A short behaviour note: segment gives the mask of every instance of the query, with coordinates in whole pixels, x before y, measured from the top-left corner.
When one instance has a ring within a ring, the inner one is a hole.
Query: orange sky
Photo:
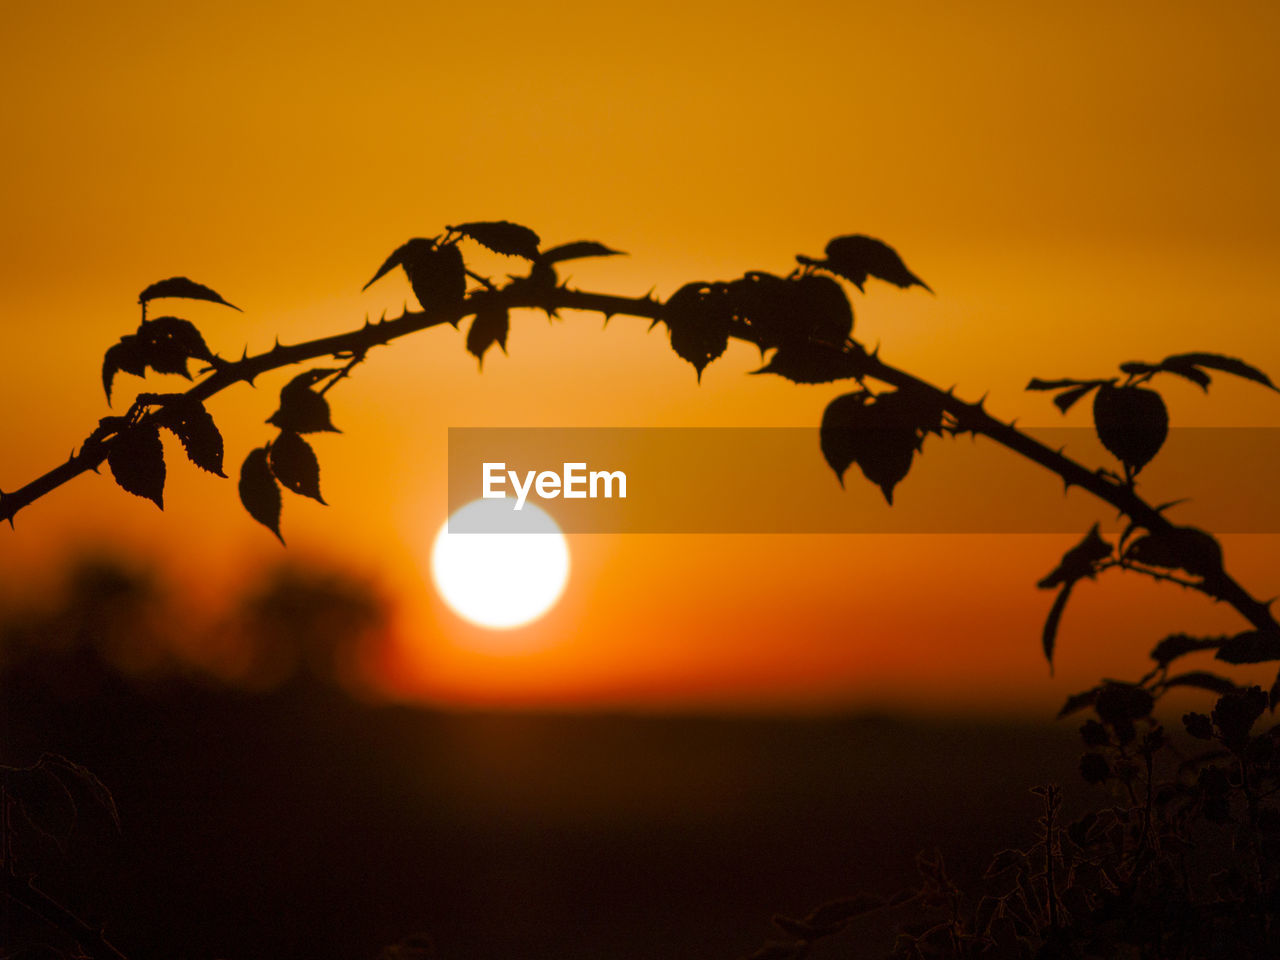
[[[1273,4],[735,4],[451,5],[68,4],[10,10],[0,44],[5,97],[0,247],[7,354],[0,488],[12,489],[56,463],[106,411],[98,379],[102,350],[136,325],[136,293],[153,280],[182,273],[215,287],[246,312],[193,308],[186,313],[225,356],[342,330],[412,297],[401,276],[359,289],[394,245],[456,221],[505,217],[534,226],[548,243],[596,238],[632,254],[568,270],[579,286],[634,295],[754,269],[782,270],[838,233],[867,232],[893,243],[938,296],[875,286],[855,302],[858,335],[892,362],[974,397],[990,390],[992,411],[1032,424],[1062,423],[1045,397],[1021,392],[1028,376],[1106,375],[1116,362],[1197,349],[1242,356],[1280,375],[1280,214],[1277,45],[1280,13]],[[498,656],[475,650],[480,635],[447,612],[424,582],[426,549],[443,511],[445,428],[466,425],[813,425],[817,471],[816,427],[827,400],[844,390],[749,376],[755,351],[739,345],[707,370],[702,383],[643,322],[570,315],[556,327],[533,315],[517,319],[507,358],[492,356],[482,377],[452,331],[430,331],[374,356],[331,396],[342,435],[318,439],[327,509],[289,497],[284,522],[291,550],[367,572],[391,586],[409,653],[399,683],[445,703],[815,706],[867,703],[1041,709],[1102,674],[1136,676],[1151,645],[1170,629],[1231,629],[1234,618],[1175,590],[1122,581],[1081,589],[1065,619],[1057,677],[1048,678],[1037,642],[1049,595],[1033,588],[1072,537],[574,537],[572,582],[561,606],[515,638],[540,651]],[[79,543],[117,541],[220,584],[280,559],[280,547],[238,506],[233,485],[172,462],[165,512],[86,476],[23,513],[0,553],[6,593],[17,593]],[[1190,385],[1166,390],[1175,424],[1280,425],[1280,400],[1242,384],[1220,383],[1207,401]],[[281,376],[213,401],[232,467],[263,440]],[[1228,566],[1261,595],[1277,593],[1280,537],[1229,537]]]

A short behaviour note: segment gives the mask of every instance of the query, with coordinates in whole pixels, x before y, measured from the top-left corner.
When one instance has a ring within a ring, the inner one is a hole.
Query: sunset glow
[[[1118,363],[1204,349],[1239,357],[1280,376],[1280,128],[1275,124],[1280,10],[1275,4],[889,5],[714,3],[632,8],[573,2],[547,7],[331,3],[283,14],[234,3],[197,22],[156,1],[117,6],[14,7],[0,43],[7,88],[2,293],[10,367],[0,384],[5,436],[0,488],[10,491],[63,461],[106,414],[123,414],[136,391],[187,389],[178,376],[119,374],[109,409],[99,379],[104,350],[137,327],[139,290],[176,274],[213,286],[244,313],[197,301],[182,309],[223,359],[349,330],[417,303],[401,271],[360,289],[398,245],[468,219],[510,219],[537,229],[546,246],[591,238],[628,255],[565,263],[559,279],[583,290],[666,298],[687,281],[789,271],[836,235],[861,232],[889,241],[937,295],[874,281],[851,293],[857,339],[889,361],[1021,425],[1087,425],[1087,403],[1062,416],[1028,378],[1112,376]],[[227,481],[192,467],[169,436],[165,511],[117,489],[108,470],[78,478],[21,514],[0,551],[5,596],[38,595],[79,552],[106,547],[152,562],[210,609],[280,561],[342,569],[382,584],[397,613],[391,646],[411,656],[368,655],[373,690],[445,705],[826,709],[875,702],[927,709],[1046,711],[1099,674],[1140,675],[1151,647],[1169,630],[1229,631],[1233,614],[1171,586],[1107,577],[1080,586],[1065,616],[1052,678],[1038,643],[1052,595],[1035,588],[1075,535],[601,535],[574,539],[573,580],[545,616],[512,632],[539,654],[521,665],[475,654],[477,628],[445,608],[424,573],[424,543],[444,517],[449,426],[790,426],[813,430],[812,454],[792,465],[797,476],[839,489],[817,446],[822,410],[846,385],[801,386],[762,374],[757,350],[736,342],[698,378],[647,319],[564,310],[558,321],[516,310],[505,352],[491,348],[480,369],[461,332],[442,326],[375,350],[327,395],[339,433],[310,434],[326,505],[285,491],[281,546],[238,503],[235,476],[247,454],[275,436],[267,420],[292,369],[233,386],[208,403],[225,439]],[[1280,425],[1277,397],[1219,375],[1208,396],[1186,381],[1165,390],[1173,426]],[[1230,569],[1261,596],[1275,593],[1280,537],[1225,537]],[[943,477],[929,451],[960,440],[933,438],[894,502],[911,505]],[[468,267],[501,283],[522,265],[469,243]],[[844,504],[879,494],[853,470]],[[1177,479],[1143,491],[1155,503],[1182,497]]]

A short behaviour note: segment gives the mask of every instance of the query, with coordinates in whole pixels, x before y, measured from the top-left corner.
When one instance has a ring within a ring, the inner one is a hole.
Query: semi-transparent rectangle
[[[1079,533],[1098,521],[1105,532],[1124,528],[1114,509],[1079,488],[1065,489],[1056,474],[984,438],[930,436],[894,493],[892,507],[855,464],[845,474],[843,488],[821,454],[817,428],[453,428],[449,429],[448,498],[449,514],[483,495],[483,463],[501,463],[523,477],[530,471],[563,474],[565,464],[583,464],[586,471],[623,471],[628,495],[577,499],[528,497],[528,502],[548,512],[566,533]],[[1162,451],[1138,476],[1138,492],[1152,505],[1184,500],[1166,514],[1172,521],[1219,533],[1280,533],[1280,428],[1184,428],[1171,430]],[[1121,469],[1089,428],[1029,428],[1024,432],[1092,469]],[[451,532],[519,532],[521,516],[510,510],[481,512],[481,521],[450,525]],[[503,489],[514,498],[509,479]]]

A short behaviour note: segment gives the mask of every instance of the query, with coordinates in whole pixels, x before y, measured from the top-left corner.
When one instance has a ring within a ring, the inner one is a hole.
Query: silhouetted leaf
[[[1222,641],[1215,658],[1233,664],[1255,663],[1280,660],[1280,636],[1256,630],[1251,630]]]
[[[366,289],[397,266],[402,266],[406,258],[415,258],[434,251],[436,246],[434,241],[426,238],[412,238],[392,252],[378,269],[372,278],[362,287],[362,291]]]
[[[460,308],[466,297],[466,276],[465,265],[460,251],[456,244],[451,244],[406,260],[404,266],[414,293],[424,310],[455,310]],[[450,321],[456,326],[456,318]]]
[[[851,235],[834,238],[825,247],[826,260],[815,260],[805,257],[796,257],[803,264],[821,267],[842,276],[862,290],[869,275],[903,288],[917,285],[932,292],[926,284],[906,267],[902,259],[894,249],[881,241],[864,235]]]
[[[1108,681],[1099,689],[1094,705],[1095,710],[1103,721],[1113,726],[1141,719],[1149,716],[1154,706],[1154,700],[1150,692],[1140,685]]]
[[[1232,692],[1237,689],[1236,684],[1226,678],[1204,671],[1191,671],[1168,678],[1164,683],[1165,688],[1181,686],[1201,689],[1216,693],[1220,695]]]
[[[493,305],[478,308],[467,334],[466,347],[469,352],[476,357],[482,367],[484,353],[496,343],[505,355],[509,328],[509,311],[504,307]]]
[[[212,363],[214,358],[196,327],[188,321],[176,317],[166,316],[142,322],[135,335],[124,337],[107,355],[119,369],[135,372],[121,362],[126,361],[135,366],[139,360],[143,366],[159,373],[177,374],[190,379],[187,362],[191,357]],[[108,383],[108,369],[104,363],[104,386]],[[112,351],[120,350],[113,360]]]
[[[1111,556],[1113,547],[1100,536],[1098,523],[1094,525],[1081,541],[1067,551],[1060,562],[1051,573],[1038,582],[1037,586],[1042,589],[1050,589],[1066,583],[1073,583],[1085,577],[1093,578],[1095,574],[1095,564]]]
[[[851,305],[844,290],[836,281],[822,275],[802,275],[789,280],[787,289],[790,299],[789,309],[795,313],[795,326],[805,339],[815,339],[837,347],[842,346],[853,330],[854,318]]]
[[[1077,581],[1073,579],[1063,583],[1051,607],[1042,630],[1042,648],[1052,674],[1053,668],[1053,656],[1061,618],[1073,587]]]
[[[1277,389],[1268,376],[1258,369],[1240,359],[1209,353],[1194,352],[1167,357],[1161,365],[1175,373],[1175,367],[1190,366],[1212,369],[1232,374],[1261,384],[1273,390]]]
[[[1091,391],[1095,389],[1095,385],[1086,385],[1063,391],[1053,398],[1053,402],[1064,414],[1069,411],[1074,404],[1084,397]]]
[[[150,500],[163,510],[163,492],[166,475],[162,444],[159,435],[158,427],[153,424],[136,424],[124,429],[111,444],[107,458],[112,474],[119,486],[131,493]]]
[[[398,265],[404,270],[416,297],[424,310],[459,310],[466,296],[466,274],[465,265],[460,251],[455,243],[438,246],[432,239],[412,238],[391,254],[363,289],[365,289]]]
[[[153,353],[158,356],[177,355],[212,363],[214,358],[198,329],[188,321],[174,316],[165,316],[142,322],[137,332],[138,339],[147,346],[148,362],[154,369],[161,370],[150,358]]]
[[[154,299],[161,298],[176,298],[200,300],[221,304],[239,311],[240,309],[227,301],[213,289],[184,277],[174,277],[151,284],[139,296],[139,304],[145,304]]]
[[[532,261],[539,258],[538,246],[540,242],[539,235],[529,228],[505,220],[486,222],[471,222],[447,227],[449,230],[470,238],[491,250],[502,255],[521,257]]]
[[[1176,360],[1176,358],[1167,359],[1161,364],[1153,369],[1160,372],[1168,372],[1184,378],[1194,383],[1206,392],[1212,380],[1209,375],[1192,364]]]
[[[242,465],[238,487],[240,499],[251,517],[268,528],[284,543],[280,530],[282,500],[279,487],[270,467],[268,448],[262,447],[250,451]]]
[[[1140,471],[1157,453],[1167,437],[1169,421],[1167,411],[1160,395],[1154,391],[1139,387],[1116,387],[1110,384],[1101,384],[1095,397],[1093,410],[1095,425],[1099,438],[1105,447],[1134,473]]]
[[[866,477],[881,488],[888,502],[892,504],[893,489],[908,473],[915,453],[920,450],[926,433],[941,433],[942,410],[927,394],[897,390],[884,392],[875,397],[864,391],[844,395],[835,399],[825,410],[820,431],[820,445],[825,458],[843,485],[843,476],[849,465],[856,462]]]
[[[102,379],[107,400],[110,405],[113,382],[116,372],[122,371],[141,377],[146,373],[146,362],[141,343],[135,335],[131,334],[122,337],[119,342],[108,349],[104,356],[102,371]]]
[[[1203,577],[1213,575],[1222,569],[1222,547],[1210,533],[1191,527],[1172,527],[1169,531],[1145,535],[1134,540],[1125,553],[1126,559],[1150,566],[1184,570]]]
[[[320,368],[306,371],[296,376],[281,390],[279,408],[265,421],[283,430],[295,433],[340,432],[332,423],[329,405],[325,397],[313,389],[314,384],[341,371],[328,368]]]
[[[225,477],[223,470],[223,439],[216,425],[200,400],[181,394],[168,395],[163,407],[156,416],[156,423],[168,429],[177,436],[191,462],[202,469],[221,477]]]
[[[1098,381],[1083,381],[1071,379],[1046,380],[1039,378],[1032,378],[1025,389],[1031,391],[1046,391],[1086,385],[1097,386]]]
[[[866,413],[866,409],[872,398],[868,392],[860,391],[835,398],[825,409],[820,428],[820,446],[825,460],[835,473],[842,486],[845,472],[857,459],[860,448],[858,433],[869,428],[870,420]]]
[[[727,294],[732,316],[744,327],[741,335],[755,343],[761,351],[795,342],[803,337],[803,329],[797,322],[796,312],[792,308],[790,291],[788,281],[767,272],[753,271],[727,284],[715,284]]]
[[[680,287],[664,304],[662,319],[668,326],[672,348],[680,357],[693,365],[699,381],[702,372],[709,363],[722,355],[727,347],[733,307],[724,284],[693,282]]]
[[[1163,638],[1152,651],[1150,655],[1153,660],[1157,661],[1162,668],[1167,666],[1174,660],[1189,653],[1216,648],[1226,637],[1198,638],[1183,634],[1176,634]]]
[[[319,463],[310,445],[299,434],[289,431],[283,431],[269,446],[269,458],[271,471],[283,487],[295,493],[312,498],[324,505],[319,486]]]
[[[1100,691],[1101,687],[1095,687],[1088,690],[1069,696],[1057,715],[1058,719],[1068,716],[1094,704]]]
[[[798,384],[821,384],[852,378],[854,373],[850,357],[838,349],[818,342],[783,346],[777,349],[764,366],[750,373],[754,375],[765,374],[776,374]]]
[[[561,245],[542,252],[539,257],[540,261],[545,264],[552,264],[568,260],[581,258],[626,255],[621,251],[615,250],[594,241],[578,241]]]

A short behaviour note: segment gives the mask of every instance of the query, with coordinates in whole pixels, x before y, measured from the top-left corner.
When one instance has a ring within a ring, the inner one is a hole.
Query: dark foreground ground
[[[317,684],[298,684],[259,698],[173,682],[142,693],[91,672],[58,679],[10,678],[4,689],[0,763],[27,764],[48,749],[93,769],[114,793],[124,827],[118,836],[101,814],[84,808],[64,855],[49,841],[24,839],[21,847],[50,890],[106,931],[129,957],[361,959],[408,934],[429,933],[444,960],[736,958],[768,939],[772,913],[802,914],[824,900],[860,891],[891,893],[913,879],[916,851],[938,847],[959,877],[972,876],[1000,846],[1028,842],[1039,810],[1026,788],[1054,779],[1080,804],[1093,794],[1072,771],[1079,751],[1072,724],[1012,726],[878,718],[752,719],[449,715],[353,703]],[[29,926],[8,903],[0,914],[11,943]]]

